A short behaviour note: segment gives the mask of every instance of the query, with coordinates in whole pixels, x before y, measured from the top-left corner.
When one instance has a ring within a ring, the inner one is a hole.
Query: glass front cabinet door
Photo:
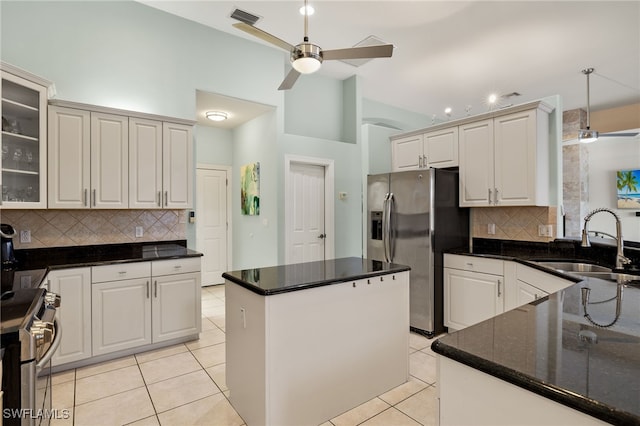
[[[47,100],[48,82],[31,75],[21,76],[20,71],[14,72],[7,71],[8,66],[2,63],[1,76],[2,80],[1,93],[2,136],[1,141],[1,159],[2,209],[14,208],[18,209],[37,208],[47,208],[46,180],[47,172]]]

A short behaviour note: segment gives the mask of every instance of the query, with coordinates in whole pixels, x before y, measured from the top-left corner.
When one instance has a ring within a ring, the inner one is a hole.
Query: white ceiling
[[[445,120],[444,108],[453,107],[451,118],[466,116],[465,108],[471,106],[470,115],[487,111],[486,98],[491,92],[500,95],[517,92],[523,96],[503,100],[502,104],[521,103],[556,94],[561,95],[564,110],[586,107],[586,79],[580,70],[594,66],[595,72],[591,77],[591,110],[640,102],[640,1],[495,1],[356,1],[312,0],[316,12],[309,20],[309,40],[325,49],[349,47],[371,35],[395,45],[393,57],[373,60],[358,68],[338,61],[326,61],[318,73],[341,79],[357,74],[362,78],[363,97]],[[186,1],[164,1],[146,0],[142,3],[237,36],[263,43],[231,26],[235,21],[228,16],[236,7],[262,17],[255,26],[293,44],[301,43],[303,34],[303,19],[298,10],[304,1]],[[277,90],[281,81],[273,81],[273,90]],[[283,51],[283,60],[289,55]]]

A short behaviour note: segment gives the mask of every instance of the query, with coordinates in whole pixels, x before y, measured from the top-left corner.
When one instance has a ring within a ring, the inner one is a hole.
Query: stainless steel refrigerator
[[[367,238],[367,258],[411,266],[410,277],[410,329],[431,338],[445,330],[443,323],[443,250],[460,247],[469,247],[469,208],[458,208],[458,171],[453,169],[425,169],[423,170],[391,173],[368,176],[367,206],[368,213]]]

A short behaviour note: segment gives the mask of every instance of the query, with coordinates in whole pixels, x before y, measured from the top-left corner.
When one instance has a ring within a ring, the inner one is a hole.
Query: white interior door
[[[196,250],[203,253],[202,264],[202,286],[223,283],[222,273],[228,270],[227,203],[227,170],[220,170],[197,168],[196,194]]]
[[[289,258],[292,263],[308,262],[312,261],[325,260],[325,244],[326,240],[325,221],[325,167],[316,165],[299,163],[292,163],[290,169],[290,195],[292,210],[289,223],[286,225],[290,227],[290,254]]]

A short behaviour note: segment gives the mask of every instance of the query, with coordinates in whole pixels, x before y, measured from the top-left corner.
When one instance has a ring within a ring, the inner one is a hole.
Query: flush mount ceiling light
[[[206,116],[209,120],[218,122],[226,120],[228,117],[228,113],[220,111],[210,111],[206,113]]]
[[[305,5],[300,8],[299,11],[301,15],[306,15],[310,16],[314,14],[315,13],[315,9],[310,5]]]

